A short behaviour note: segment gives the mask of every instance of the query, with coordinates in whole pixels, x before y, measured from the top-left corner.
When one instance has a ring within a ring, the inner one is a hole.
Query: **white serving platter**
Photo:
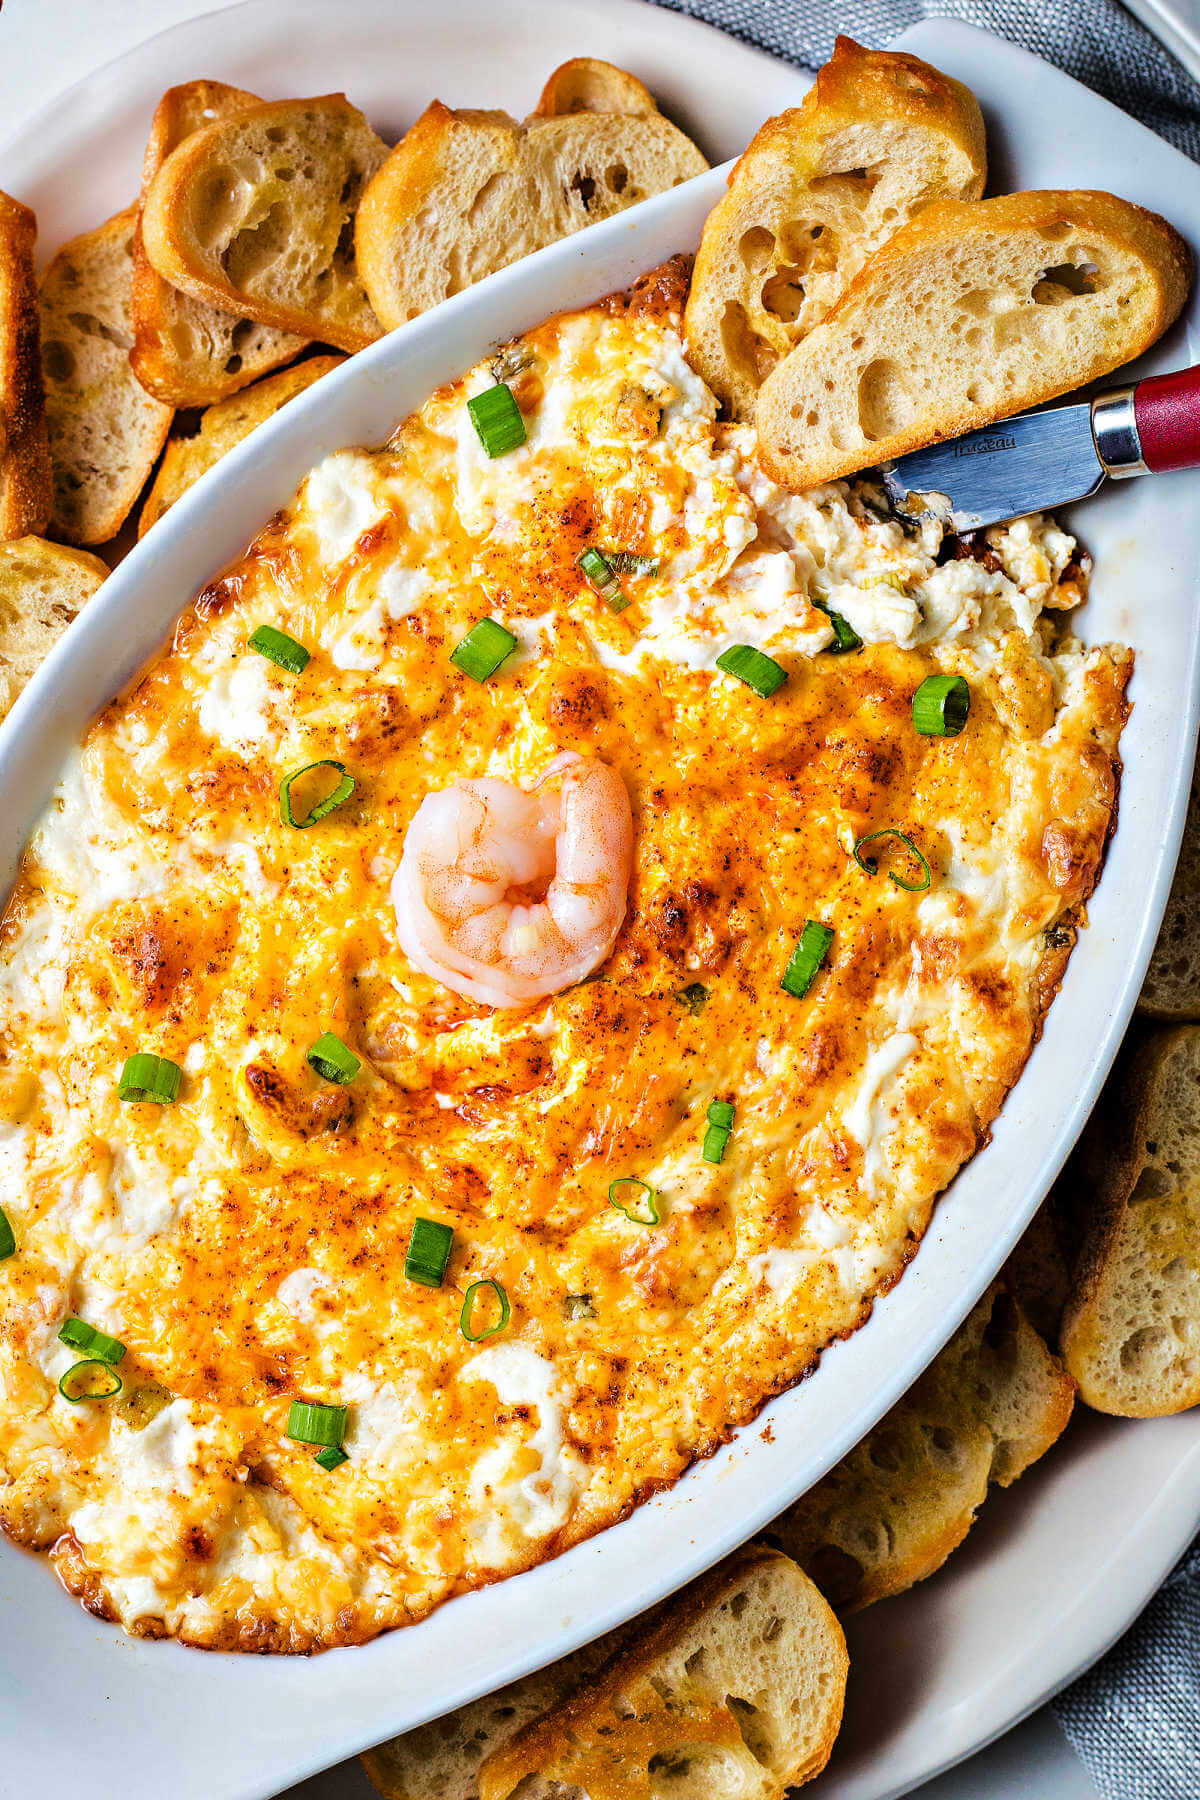
[[[54,1792],[82,1778],[93,1792],[187,1800],[249,1800],[547,1660],[654,1601],[748,1536],[835,1461],[903,1391],[964,1315],[1030,1218],[1092,1103],[1135,1000],[1170,881],[1195,740],[1199,518],[1195,477],[1130,483],[1077,510],[1076,524],[1099,562],[1084,635],[1125,638],[1139,649],[1120,818],[1103,883],[1044,1036],[985,1149],[942,1202],[918,1261],[864,1329],[727,1448],[620,1526],[541,1569],[447,1606],[421,1625],[366,1647],[309,1660],[229,1658],[129,1640],[89,1618],[55,1588],[44,1562],[0,1546],[0,1704],[8,1729],[1,1792]],[[501,16],[473,0],[443,18],[413,2],[257,0],[168,33],[73,91],[0,153],[0,185],[37,205],[47,249],[129,199],[149,109],[164,85],[202,73],[270,93],[346,87],[385,131],[402,129],[434,90],[451,102],[529,107],[548,68],[570,53],[604,53],[638,71],[714,156],[738,149],[763,116],[800,96],[802,77],[685,19],[624,3],[509,6]],[[0,732],[0,872],[6,881],[63,753],[89,715],[144,660],[203,579],[232,556],[319,455],[345,442],[378,440],[436,382],[458,372],[493,339],[622,283],[672,250],[690,247],[721,184],[716,173],[525,262],[407,327],[298,400],[204,480],[127,560],[32,684]],[[1076,1483],[1043,1518],[1038,1546],[1090,1536],[1073,1591],[1060,1593],[1046,1572],[1028,1591],[1056,1595],[1062,1610],[1031,1639],[1008,1633],[967,1694],[957,1693],[933,1644],[881,1665],[889,1704],[851,1702],[876,1733],[853,1731],[823,1786],[828,1797],[881,1800],[986,1740],[1105,1646],[1161,1577],[1200,1511],[1200,1428],[1187,1419],[1128,1429],[1130,1447],[1067,1461]],[[994,185],[1104,185],[1165,211],[1200,244],[1200,204],[1193,166],[1125,117],[1024,53],[969,29],[937,22],[902,40],[974,86],[988,114]],[[1145,362],[1148,370],[1196,358],[1197,311]],[[1111,1481],[1141,1487],[1136,1517],[1097,1499]],[[978,1657],[989,1622],[973,1611],[962,1639]],[[866,1618],[897,1618],[907,1599]]]

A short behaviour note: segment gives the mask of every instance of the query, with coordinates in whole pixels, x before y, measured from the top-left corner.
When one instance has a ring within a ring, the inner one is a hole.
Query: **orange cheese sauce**
[[[91,1605],[135,1629],[228,1648],[303,1650],[362,1640],[599,1530],[717,1444],[861,1319],[914,1252],[937,1196],[980,1141],[1029,1052],[1099,866],[1115,800],[1127,652],[1085,652],[1047,625],[983,624],[957,638],[828,654],[827,581],[921,562],[920,580],[951,591],[942,567],[843,487],[819,492],[806,547],[757,498],[745,434],[721,427],[679,354],[676,321],[661,293],[649,308],[602,307],[539,327],[513,385],[531,427],[528,447],[489,465],[474,441],[464,402],[487,371],[436,394],[384,449],[333,457],[180,620],[172,642],[94,725],[29,851],[3,926],[0,1194],[19,1252],[0,1266],[0,1517],[23,1542],[55,1545],[60,1574]],[[616,768],[632,799],[635,863],[622,932],[596,976],[527,1010],[492,1012],[413,969],[398,949],[389,885],[422,797],[461,776],[498,775],[527,788],[566,749]],[[126,1343],[121,1399],[70,1406],[56,1394],[68,1312]],[[354,776],[351,799],[305,831],[280,818],[283,777],[326,758]],[[958,738],[919,737],[910,712],[917,685],[939,669],[969,676],[971,717]],[[284,1432],[292,1398],[346,1405],[348,1462],[329,1473]],[[595,544],[657,558],[658,573],[621,576],[631,605],[614,616],[580,577],[578,555]],[[116,1075],[138,1049],[173,1059],[184,1073],[173,1107],[121,1104]],[[519,650],[485,685],[460,674],[448,653],[486,615],[513,631]],[[405,1280],[405,1247],[418,1216],[452,1225],[455,1243],[440,1290]],[[767,700],[715,669],[716,653],[739,638],[769,650],[789,679]],[[512,1304],[506,1331],[474,1345],[459,1330],[466,1286],[490,1276]],[[780,981],[808,918],[834,928],[829,961],[802,1000]],[[849,853],[856,838],[890,826],[912,838],[931,870],[926,892],[904,890],[916,867],[893,843],[872,876]],[[608,1204],[609,1183],[630,1174],[656,1188],[660,1223],[642,1227]],[[348,1086],[320,1080],[305,1053],[331,1030],[363,1064]],[[313,653],[297,676],[247,649],[262,623],[287,631]],[[700,1159],[707,1105],[732,1100],[736,1122],[722,1163]],[[1022,581],[969,563],[958,585],[992,608]],[[1080,597],[1075,563],[1042,581],[1058,607]]]

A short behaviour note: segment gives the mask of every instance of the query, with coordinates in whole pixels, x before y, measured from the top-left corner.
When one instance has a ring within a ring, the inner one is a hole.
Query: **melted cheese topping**
[[[938,1194],[978,1143],[1028,1053],[1098,866],[1112,811],[1128,654],[1080,648],[1050,614],[1082,596],[1073,543],[1048,521],[1021,521],[955,558],[934,524],[906,532],[861,483],[790,495],[762,476],[747,429],[721,424],[662,306],[602,306],[551,321],[526,340],[537,361],[517,381],[529,443],[494,462],[483,453],[465,405],[491,378],[482,367],[432,397],[385,448],[327,457],[237,566],[203,592],[164,651],[89,730],[33,837],[4,921],[0,985],[0,1198],[19,1248],[0,1268],[0,1513],[15,1536],[53,1550],[67,1584],[132,1629],[238,1648],[303,1649],[361,1640],[603,1527],[714,1445],[856,1323],[913,1252]],[[388,896],[407,824],[424,794],[462,774],[531,783],[566,749],[600,757],[620,771],[634,803],[635,865],[624,928],[598,976],[526,1011],[495,1013],[460,998],[405,962]],[[75,1355],[56,1339],[71,1312],[127,1343],[120,1399],[70,1406],[55,1385]],[[319,757],[345,762],[354,798],[311,830],[289,830],[278,817],[280,779]],[[934,871],[923,895],[862,871],[848,853],[857,837],[891,825],[914,837]],[[973,691],[968,730],[949,741],[914,734],[911,694],[935,670],[965,673]],[[328,1474],[284,1430],[294,1396],[348,1407],[347,1464]],[[121,1105],[115,1078],[133,1050],[166,1054],[185,1070],[175,1106]],[[632,604],[614,616],[579,577],[587,544],[656,557],[656,573],[622,577]],[[448,652],[486,614],[516,634],[519,652],[484,686],[460,676]],[[449,1221],[455,1244],[442,1290],[405,1281],[404,1252],[416,1216]],[[473,1346],[458,1330],[462,1291],[484,1275],[504,1283],[513,1311],[504,1336]],[[806,917],[834,926],[829,964],[800,1002],[779,981]],[[757,644],[789,671],[768,702],[713,667],[733,642]],[[605,1203],[609,1182],[630,1173],[659,1189],[660,1224],[640,1228]],[[304,1052],[333,1029],[364,1064],[347,1088],[318,1081]],[[257,625],[279,625],[313,651],[299,678],[247,651]],[[713,1096],[737,1102],[735,1129],[719,1167],[701,1160],[706,1108]],[[866,640],[857,655],[830,655],[832,608]]]

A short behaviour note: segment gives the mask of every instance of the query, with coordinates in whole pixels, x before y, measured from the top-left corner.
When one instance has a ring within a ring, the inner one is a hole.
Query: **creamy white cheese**
[[[273,696],[269,659],[256,654],[248,653],[232,659],[228,666],[211,674],[202,690],[197,710],[197,719],[201,729],[211,737],[232,750],[267,749],[277,745],[278,735],[269,715]]]
[[[367,452],[343,449],[328,456],[309,474],[300,497],[303,511],[316,536],[320,557],[327,568],[334,568],[349,556],[363,533],[383,518],[388,510],[388,496],[380,489],[376,462]]]
[[[542,1540],[564,1524],[583,1479],[584,1469],[576,1453],[563,1443],[563,1409],[566,1401],[558,1371],[551,1363],[524,1344],[505,1343],[478,1351],[461,1372],[462,1381],[489,1381],[503,1405],[536,1407],[538,1421],[531,1440],[502,1442],[478,1460],[472,1472],[471,1490],[481,1522],[477,1547],[484,1567],[511,1546],[512,1539]],[[536,1457],[538,1467],[531,1473],[522,1472],[528,1453]]]
[[[869,1054],[855,1098],[843,1116],[843,1125],[861,1147],[864,1154],[863,1182],[868,1189],[872,1188],[882,1166],[882,1142],[893,1119],[886,1106],[887,1091],[904,1065],[918,1048],[918,1039],[911,1032],[896,1032]]]

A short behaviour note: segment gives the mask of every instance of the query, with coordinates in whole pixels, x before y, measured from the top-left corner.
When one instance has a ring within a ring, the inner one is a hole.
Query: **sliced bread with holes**
[[[893,1410],[842,1462],[771,1526],[767,1539],[796,1559],[840,1612],[851,1612],[907,1588],[935,1572],[969,1532],[991,1482],[1008,1487],[1059,1438],[1073,1410],[1074,1384],[1002,1286],[991,1288],[946,1347]]]
[[[179,407],[207,406],[233,393],[295,358],[308,340],[247,317],[216,308],[171,285],[151,266],[142,241],[140,219],[134,237],[132,303],[134,342],[129,359],[140,382],[155,398]],[[143,163],[142,200],[166,159],[191,133],[260,103],[259,96],[217,81],[199,80],[173,87],[164,94],[155,111]]]
[[[548,78],[535,111],[537,116],[551,117],[580,112],[618,113],[648,115],[657,113],[658,109],[651,93],[637,77],[609,62],[591,57],[577,57],[564,62]]]
[[[975,202],[940,201],[928,206],[873,254],[823,321],[775,367],[760,390],[755,413],[762,462],[775,479],[796,490],[825,482],[1024,410],[1109,373],[1143,352],[1176,319],[1189,289],[1193,260],[1183,240],[1164,219],[1107,193],[1026,192]]]
[[[108,566],[92,554],[30,536],[0,544],[0,719],[7,714],[17,697],[67,627],[108,577]]]
[[[340,355],[315,356],[275,374],[205,410],[198,431],[189,436],[171,435],[152,487],[146,497],[139,520],[138,535],[142,537],[194,482],[255,428],[344,360]]]
[[[32,211],[0,191],[0,542],[44,531],[51,517],[53,488],[46,429],[40,347],[38,302],[34,263],[37,223]]]
[[[590,1668],[573,1657],[557,1667],[571,1676],[537,1719],[530,1719],[527,1701],[545,1692],[545,1673],[368,1754],[363,1762],[386,1800],[536,1800],[616,1792],[651,1795],[655,1771],[669,1771],[670,1792],[681,1800],[778,1800],[825,1767],[840,1725],[848,1665],[843,1634],[827,1602],[788,1558],[759,1546],[741,1551],[623,1633],[624,1643],[603,1640],[610,1659]]]
[[[1186,1025],[1167,1030],[1146,1030],[1127,1045],[1083,1138],[1073,1169],[1088,1223],[1061,1331],[1061,1350],[1083,1400],[1098,1411],[1128,1417],[1157,1417],[1200,1405],[1200,1026]]]
[[[1160,1020],[1176,1022],[1200,1020],[1200,762],[1193,772],[1183,839],[1164,918],[1138,1002],[1141,1014]]]
[[[770,120],[760,129],[730,175],[727,193],[707,218],[698,254],[685,320],[689,360],[736,419],[752,418],[757,391],[770,371],[821,320],[872,252],[933,199],[978,199],[986,178],[984,127],[978,104],[967,88],[909,54],[866,49],[843,35],[801,105]]]
[[[708,166],[695,145],[662,115],[580,111],[518,123],[501,112],[453,111],[435,100],[406,135],[371,182],[358,213],[356,236],[359,265],[374,309],[385,326],[392,328],[531,252],[702,172]]]
[[[104,543],[116,535],[150,474],[170,427],[174,409],[148,396],[130,367],[132,252],[135,215],[131,208],[63,246],[44,272],[39,293],[47,420],[54,486],[51,534],[81,546]]]
[[[263,103],[237,111],[189,134],[167,158],[145,193],[141,217],[144,248],[151,265],[168,283],[215,307],[306,338],[322,340],[350,352],[363,348],[381,334],[355,266],[354,217],[366,186],[387,155],[387,147],[343,94],[316,98]]]

